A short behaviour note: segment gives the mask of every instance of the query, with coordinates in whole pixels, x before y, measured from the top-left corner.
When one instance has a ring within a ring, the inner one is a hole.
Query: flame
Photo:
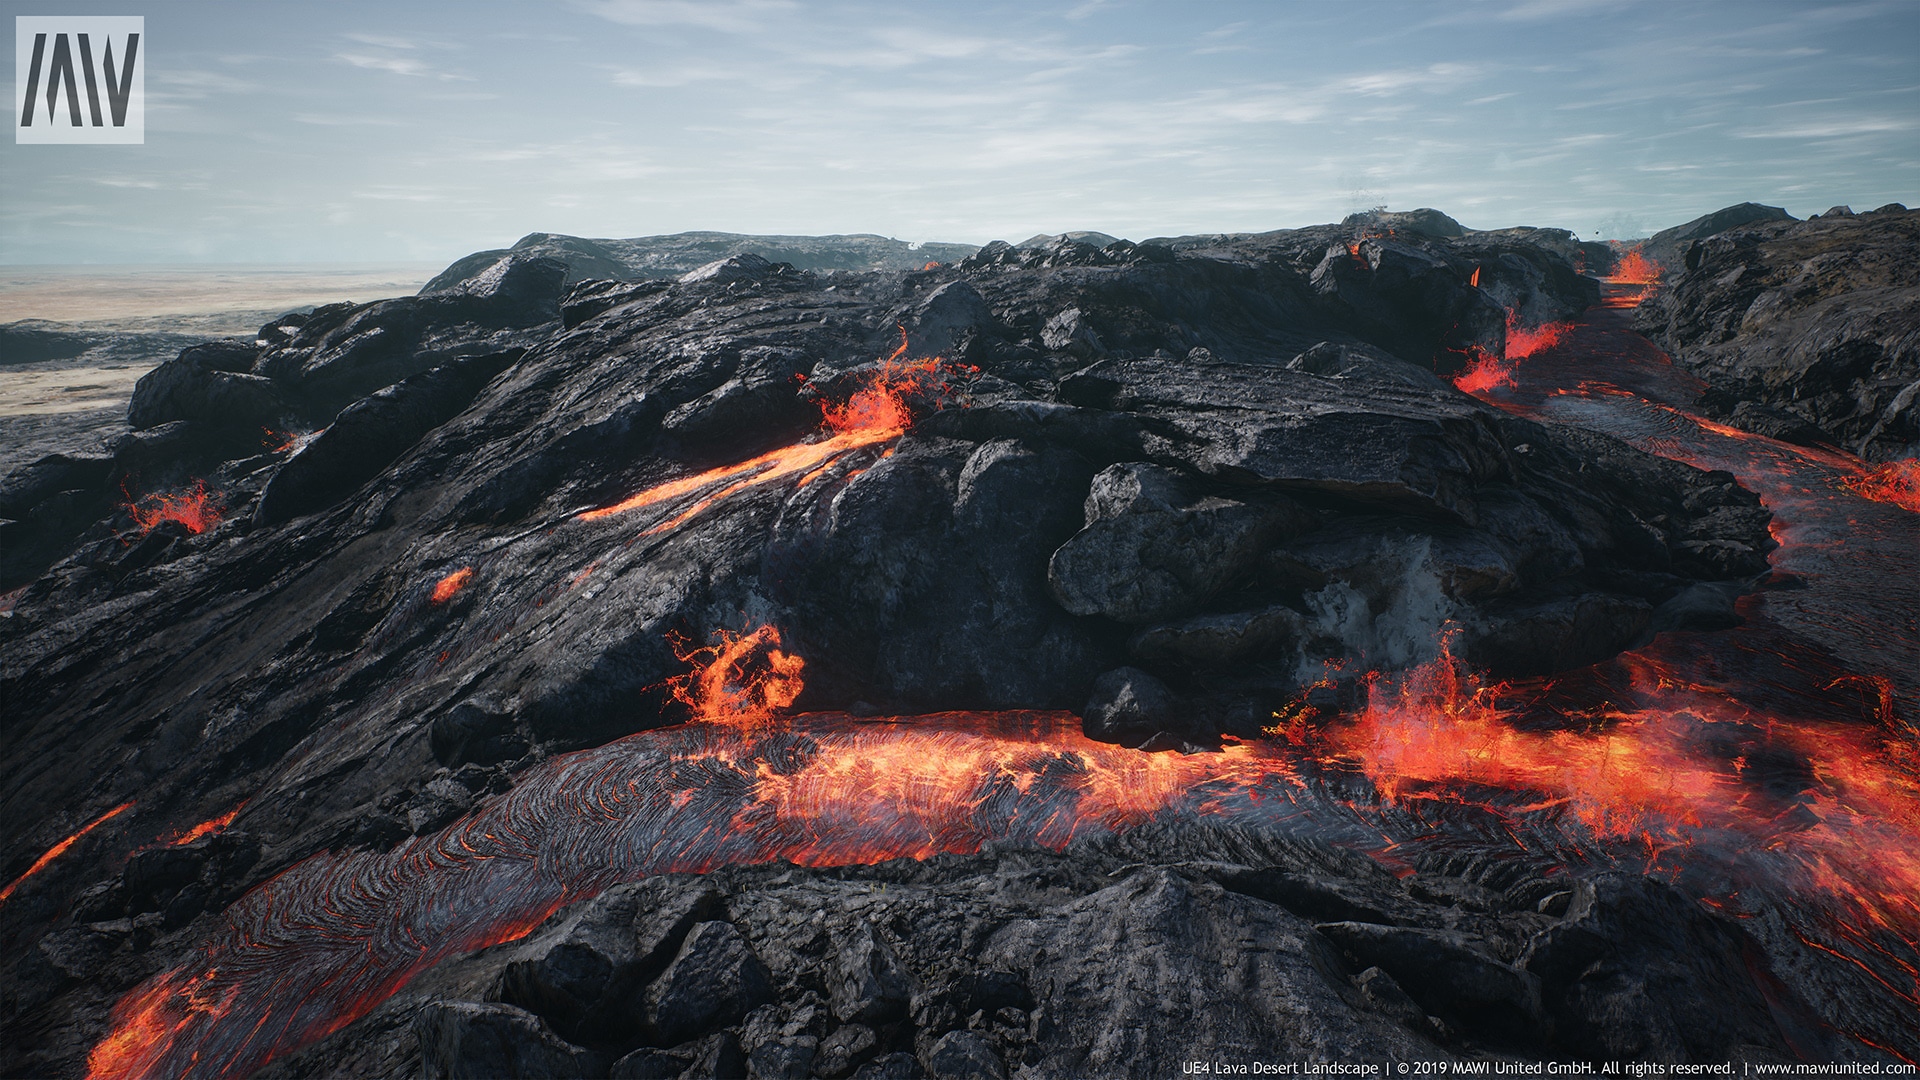
[[[128,500],[124,507],[143,535],[167,520],[177,522],[194,535],[202,534],[221,520],[225,508],[218,501],[218,493],[209,491],[204,480],[195,480],[189,489],[167,493],[152,493],[135,500],[122,489]]]
[[[23,882],[43,869],[94,829],[133,807],[136,802],[128,801],[109,810],[51,848],[32,864],[29,869],[0,890],[0,904],[4,904]]]
[[[1878,465],[1861,474],[1842,479],[1841,485],[1847,490],[1863,498],[1894,505],[1915,513],[1920,513],[1920,459],[1907,458]]]
[[[677,659],[696,666],[687,673],[668,680],[666,684],[676,699],[689,706],[696,721],[740,721],[763,720],[791,706],[803,688],[803,658],[782,651],[780,631],[769,625],[738,636],[720,630],[715,644],[687,650],[683,639],[672,642]]]
[[[1461,391],[1471,394],[1485,393],[1501,385],[1511,387],[1516,385],[1516,365],[1475,346],[1470,348],[1468,355],[1472,358],[1467,368],[1453,379],[1453,384]]]
[[[1645,256],[1640,245],[1634,245],[1616,261],[1613,274],[1607,279],[1616,283],[1649,286],[1658,284],[1664,272],[1658,263]]]
[[[1574,328],[1572,324],[1564,322],[1551,322],[1531,328],[1522,325],[1516,312],[1509,310],[1506,318],[1505,357],[1510,360],[1527,358],[1563,343]]]
[[[469,584],[475,572],[472,566],[464,566],[444,576],[435,584],[430,597],[431,602],[437,605],[444,604],[451,600]]]
[[[1496,357],[1479,346],[1469,346],[1466,352],[1470,359],[1468,366],[1453,379],[1453,384],[1461,391],[1472,394],[1482,394],[1501,386],[1516,387],[1517,361],[1559,345],[1574,331],[1573,323],[1552,322],[1536,327],[1527,327],[1521,324],[1517,313],[1509,309],[1506,315],[1505,345],[1502,356]]]
[[[641,535],[655,535],[673,530],[728,496],[798,475],[808,482],[826,467],[853,450],[889,441],[903,434],[912,422],[912,401],[931,397],[937,402],[953,389],[944,375],[949,370],[969,372],[977,369],[952,365],[937,357],[901,363],[909,344],[903,327],[900,347],[864,377],[862,385],[843,403],[821,402],[823,421],[831,435],[821,440],[784,447],[735,464],[724,466],[648,488],[616,504],[578,514],[579,520],[596,520],[700,493],[709,492],[676,515],[649,528]],[[728,480],[733,482],[709,491]]]

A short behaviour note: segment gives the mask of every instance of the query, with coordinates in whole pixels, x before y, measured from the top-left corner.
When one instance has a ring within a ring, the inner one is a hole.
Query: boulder
[[[732,924],[720,921],[698,922],[688,934],[678,955],[645,993],[647,1023],[658,1041],[671,1045],[737,1022],[754,1008],[771,1000],[773,995],[766,968]]]
[[[1084,729],[1088,737],[1103,741],[1135,744],[1161,731],[1187,731],[1192,725],[1182,713],[1181,704],[1165,683],[1147,672],[1132,667],[1123,667],[1105,673],[1095,680],[1092,695],[1082,711]]]
[[[256,350],[250,343],[226,342],[192,347],[141,377],[136,384],[128,409],[128,423],[138,431],[174,421],[189,421],[211,429],[239,429],[254,435],[262,427],[278,426],[291,407],[271,380],[247,373]]]

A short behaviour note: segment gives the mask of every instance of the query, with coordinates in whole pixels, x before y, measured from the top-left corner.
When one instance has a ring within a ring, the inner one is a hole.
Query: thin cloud
[[[428,77],[435,73],[428,65],[420,61],[409,58],[384,57],[361,54],[342,53],[336,54],[335,59],[363,69],[378,70],[409,77]]]
[[[768,20],[797,10],[798,5],[787,0],[733,0],[729,2],[698,0],[589,0],[580,4],[582,10],[604,19],[626,25],[651,27],[686,26],[733,34],[752,34],[768,30]]]

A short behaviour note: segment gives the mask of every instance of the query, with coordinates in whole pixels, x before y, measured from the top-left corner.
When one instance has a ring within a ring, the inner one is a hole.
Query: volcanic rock
[[[646,993],[648,1024],[660,1040],[670,1045],[739,1021],[752,1009],[767,1002],[772,996],[765,966],[730,922],[712,921],[696,924],[687,936],[679,954]]]
[[[377,390],[460,357],[499,355],[544,339],[559,321],[559,303],[566,266],[558,260],[533,255],[499,259],[457,288],[341,309],[338,305],[317,310],[278,344],[269,344],[254,366],[254,374],[271,379],[311,422],[326,424],[343,406]]]
[[[502,1077],[568,1078],[594,1074],[607,1066],[592,1053],[560,1040],[536,1017],[510,1005],[463,1002],[439,1002],[423,1008],[414,1020],[421,1047],[422,1072],[433,1080],[485,1080]]]
[[[1637,312],[1636,325],[1712,386],[1700,405],[1739,427],[1797,442],[1834,442],[1870,460],[1891,460],[1920,453],[1920,274],[1920,211],[1884,209],[1852,216],[1823,216],[1803,222],[1766,219],[1730,226],[1684,244],[1667,264],[1663,287]]]
[[[1687,222],[1655,233],[1641,246],[1645,255],[1663,267],[1675,267],[1681,263],[1687,244],[1748,226],[1777,222],[1795,221],[1784,209],[1751,202],[1747,202],[1723,208]]]
[[[1090,738],[1136,744],[1160,731],[1182,731],[1189,727],[1180,716],[1179,701],[1164,682],[1146,672],[1132,667],[1122,667],[1103,674],[1095,680],[1092,694],[1083,711],[1083,723]]]
[[[1083,707],[1099,676],[1129,663],[1165,686],[1195,737],[1254,733],[1335,661],[1388,671],[1433,658],[1451,622],[1486,666],[1553,667],[1630,645],[1644,621],[1533,618],[1526,638],[1500,630],[1541,607],[1646,612],[1698,581],[1742,582],[1765,569],[1767,512],[1729,478],[1650,457],[1613,440],[1516,418],[1454,391],[1441,377],[1454,348],[1497,340],[1506,312],[1468,281],[1492,253],[1567,270],[1512,277],[1515,298],[1567,310],[1585,301],[1561,255],[1520,238],[1367,237],[1334,226],[1254,236],[985,248],[958,267],[824,274],[742,255],[682,282],[575,287],[580,322],[560,319],[565,264],[520,252],[430,294],[274,320],[255,368],[308,424],[340,423],[299,451],[223,447],[180,420],[128,436],[114,473],[196,469],[229,512],[202,532],[122,545],[125,517],[99,516],[0,621],[0,682],[16,769],[3,790],[13,877],[91,817],[132,799],[139,807],[39,873],[0,912],[0,928],[32,965],[44,936],[74,928],[68,904],[162,830],[223,815],[243,796],[257,859],[204,870],[150,915],[149,972],[189,954],[231,898],[307,860],[454,843],[438,825],[526,778],[542,759],[690,718],[665,681],[687,672],[686,651],[767,624],[806,676],[794,708],[888,714]],[[1195,872],[1048,863],[1056,885],[1030,883],[987,858],[902,901],[925,934],[868,910],[867,887],[808,873],[646,926],[559,929],[484,953],[460,995],[510,997],[551,1016],[510,1004],[420,1021],[439,1061],[466,1061],[468,1043],[568,1058],[561,1037],[613,1057],[693,1040],[714,1060],[756,1006],[814,995],[835,1017],[774,1040],[824,1039],[856,1023],[874,1032],[868,1070],[917,1069],[950,1031],[978,1033],[1009,1068],[1046,1076],[1173,1068],[1192,1048],[1329,1058],[1381,1047],[1428,1059],[1440,1051],[1373,1011],[1342,954],[1307,921],[1348,921],[1384,900],[1298,913]],[[93,985],[21,967],[22,1010],[7,1013],[10,1073],[76,1068],[105,1009]],[[719,757],[684,763],[672,790],[736,813],[759,774]],[[865,428],[845,412],[891,379],[910,384]],[[1218,970],[1244,971],[1245,1006],[1216,1007]],[[1495,935],[1511,945],[1534,930],[1536,895]],[[1006,887],[1025,898],[958,903],[952,891]],[[338,1045],[298,1059],[318,1072],[348,1059]],[[916,331],[956,354],[934,364]]]
[[[1803,1006],[1768,998],[1776,983],[1744,973],[1751,949],[1721,920],[1713,918],[1672,888],[1643,878],[1608,873],[1577,884],[1563,920],[1534,937],[1519,965],[1540,979],[1557,1036],[1571,1053],[1591,1058],[1671,1062],[1700,1061],[1736,1046],[1758,1047],[1776,1054],[1832,1055],[1833,1049]]]
[[[235,427],[251,431],[279,424],[290,408],[271,380],[247,373],[257,351],[247,343],[227,342],[192,347],[143,376],[136,385],[128,409],[128,423],[137,430],[150,428],[172,421],[187,421],[210,427]]]
[[[256,524],[273,524],[325,508],[343,498],[379,472],[431,430],[448,421],[469,403],[484,385],[522,355],[519,349],[505,352],[457,359],[378,391],[340,411],[327,428],[284,463],[273,475],[260,495],[255,512]]]
[[[1008,1071],[989,1041],[980,1035],[970,1031],[951,1031],[940,1037],[928,1051],[925,1063],[928,1075],[936,1080],[1005,1080]]]
[[[935,243],[921,245],[865,234],[825,236],[764,236],[702,231],[626,239],[589,239],[549,233],[531,233],[509,248],[478,252],[457,260],[419,290],[423,295],[457,289],[506,258],[546,257],[566,265],[565,283],[596,280],[627,281],[677,277],[705,264],[742,254],[816,271],[916,270],[928,262],[956,262],[976,250],[972,245]]]
[[[1664,1032],[1685,1029],[1685,1060],[1724,1060],[1739,1053],[1778,1053],[1805,1004],[1764,966],[1741,966],[1756,946],[1738,921],[1704,912],[1668,888],[1618,876],[1571,878],[1545,864],[1504,864],[1504,894],[1443,869],[1446,856],[1422,857],[1417,890],[1355,854],[1270,833],[1215,827],[1145,828],[1057,853],[1019,849],[822,871],[776,866],[723,869],[708,877],[742,938],[766,961],[773,1001],[701,1040],[661,1049],[614,1041],[587,1044],[621,1076],[679,1076],[698,1060],[740,1054],[736,1075],[795,1075],[807,1053],[817,1076],[996,1075],[1170,1075],[1196,1053],[1436,1060],[1496,1053],[1534,1057],[1637,1052],[1668,1061]],[[339,1075],[349,1062],[404,1062],[416,1036],[424,1060],[450,1000],[480,993],[514,944],[446,962],[411,989],[275,1069],[276,1076]],[[823,994],[837,978],[832,942],[856,939],[868,927],[913,986],[910,1009],[876,1025],[840,1024],[827,1031]],[[512,1009],[520,1039],[543,1048],[559,1042],[532,1014]],[[1536,913],[1529,896],[1577,894],[1564,919]],[[1477,891],[1498,898],[1482,913],[1444,897]],[[1725,999],[1739,1003],[1725,1018],[1690,1021]],[[1511,1024],[1544,1006],[1555,1023]],[[680,879],[642,880],[642,896]],[[1772,993],[1776,1020],[1752,1004]],[[1668,1021],[1648,1018],[1671,1002],[1678,1009]],[[566,914],[536,936],[576,923]]]

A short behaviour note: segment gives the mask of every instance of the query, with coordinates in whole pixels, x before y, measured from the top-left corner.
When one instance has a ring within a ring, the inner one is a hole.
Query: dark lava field
[[[1043,1078],[1178,1076],[1189,1062],[1615,1062],[1912,1065],[1920,1036],[1920,211],[1835,209],[1807,221],[1745,203],[1623,247],[1530,227],[1471,232],[1432,209],[1269,233],[1116,240],[1096,234],[898,251],[874,238],[588,240],[542,234],[458,261],[418,295],[284,314],[248,338],[193,343],[140,381],[112,447],[8,446],[24,465],[0,481],[0,1076]]]

